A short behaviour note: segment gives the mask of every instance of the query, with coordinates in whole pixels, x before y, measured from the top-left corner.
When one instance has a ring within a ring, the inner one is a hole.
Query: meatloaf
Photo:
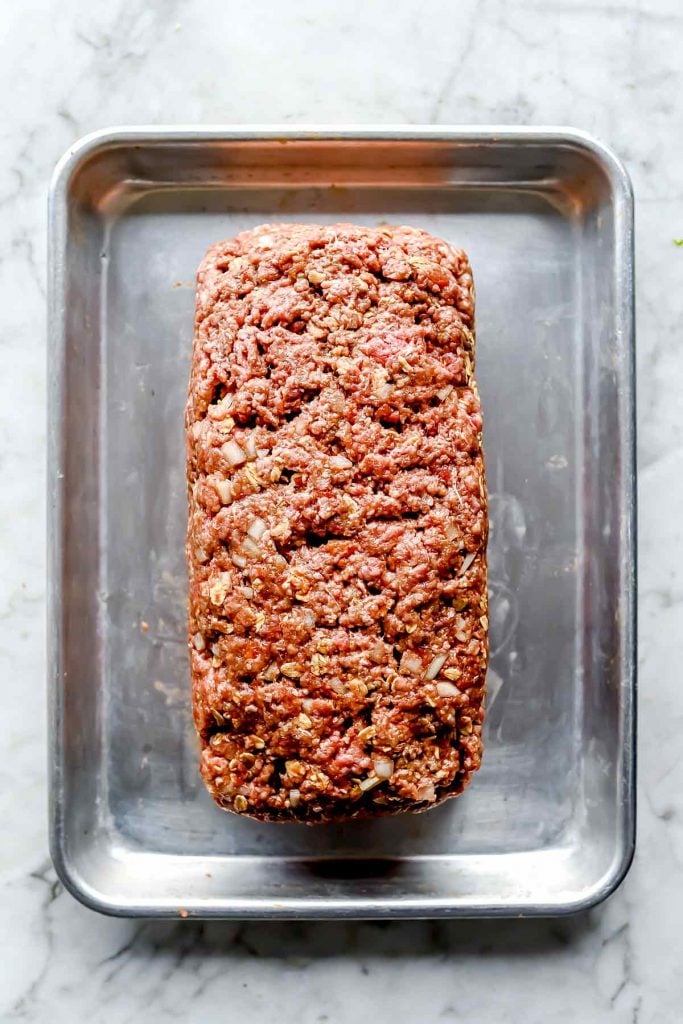
[[[480,763],[488,627],[486,577],[487,516],[480,403],[474,377],[474,290],[466,253],[410,227],[280,224],[261,226],[211,247],[199,268],[192,367],[186,415],[188,492],[189,640],[195,724],[202,743],[201,772],[212,797],[224,808],[261,819],[313,823],[424,809],[461,792]]]

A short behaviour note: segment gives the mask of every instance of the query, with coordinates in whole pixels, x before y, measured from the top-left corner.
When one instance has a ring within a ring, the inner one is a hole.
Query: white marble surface
[[[683,546],[683,345],[683,250],[672,243],[683,234],[683,12],[679,0],[460,0],[372,0],[233,3],[228,0],[26,0],[0,4],[2,125],[0,136],[0,654],[0,801],[3,840],[0,844],[0,1019],[35,1022],[205,1021],[217,1007],[223,1021],[335,1022],[371,1018],[378,1024],[400,1021],[673,1023],[683,1014],[682,936],[683,891]],[[317,925],[138,923],[101,918],[77,905],[55,880],[46,844],[44,676],[45,190],[54,161],[75,138],[92,129],[118,123],[262,121],[572,124],[592,131],[621,153],[633,177],[637,199],[640,516],[640,793],[638,853],[627,882],[605,906],[565,921]]]

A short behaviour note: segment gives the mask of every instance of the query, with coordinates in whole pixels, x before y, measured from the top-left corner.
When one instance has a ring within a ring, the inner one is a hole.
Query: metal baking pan
[[[144,128],[101,132],[79,141],[58,164],[50,192],[50,429],[49,433],[51,754],[51,850],[63,883],[89,906],[115,914],[217,917],[379,917],[556,914],[592,906],[614,889],[629,867],[634,845],[635,527],[632,200],[627,174],[608,149],[576,130],[486,127],[339,130]],[[484,766],[465,796],[421,816],[313,828],[255,823],[218,811],[200,783],[191,717],[185,645],[185,490],[182,416],[192,333],[194,272],[208,244],[261,221],[342,220],[364,223],[403,222],[425,228],[467,249],[474,265],[478,300],[478,373],[484,408],[492,528],[490,547],[492,655]]]

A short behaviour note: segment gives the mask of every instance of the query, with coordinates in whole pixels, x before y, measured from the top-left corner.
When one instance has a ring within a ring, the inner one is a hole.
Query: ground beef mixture
[[[320,822],[429,807],[463,790],[480,763],[487,639],[486,543],[487,519],[479,399],[473,375],[475,297],[467,255],[422,231],[405,227],[264,225],[211,248],[198,271],[195,335],[187,415],[189,634],[195,723],[203,745],[201,769],[207,786],[220,806],[262,819]]]

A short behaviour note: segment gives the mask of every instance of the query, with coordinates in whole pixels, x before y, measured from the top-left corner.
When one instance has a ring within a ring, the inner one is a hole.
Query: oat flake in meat
[[[425,808],[462,791],[480,763],[487,639],[486,545],[487,519],[479,399],[473,375],[475,303],[467,255],[420,230],[404,227],[337,226],[265,225],[212,247],[199,268],[195,334],[187,414],[189,633],[195,723],[203,744],[201,771],[213,798],[223,807],[264,819],[321,822]]]

